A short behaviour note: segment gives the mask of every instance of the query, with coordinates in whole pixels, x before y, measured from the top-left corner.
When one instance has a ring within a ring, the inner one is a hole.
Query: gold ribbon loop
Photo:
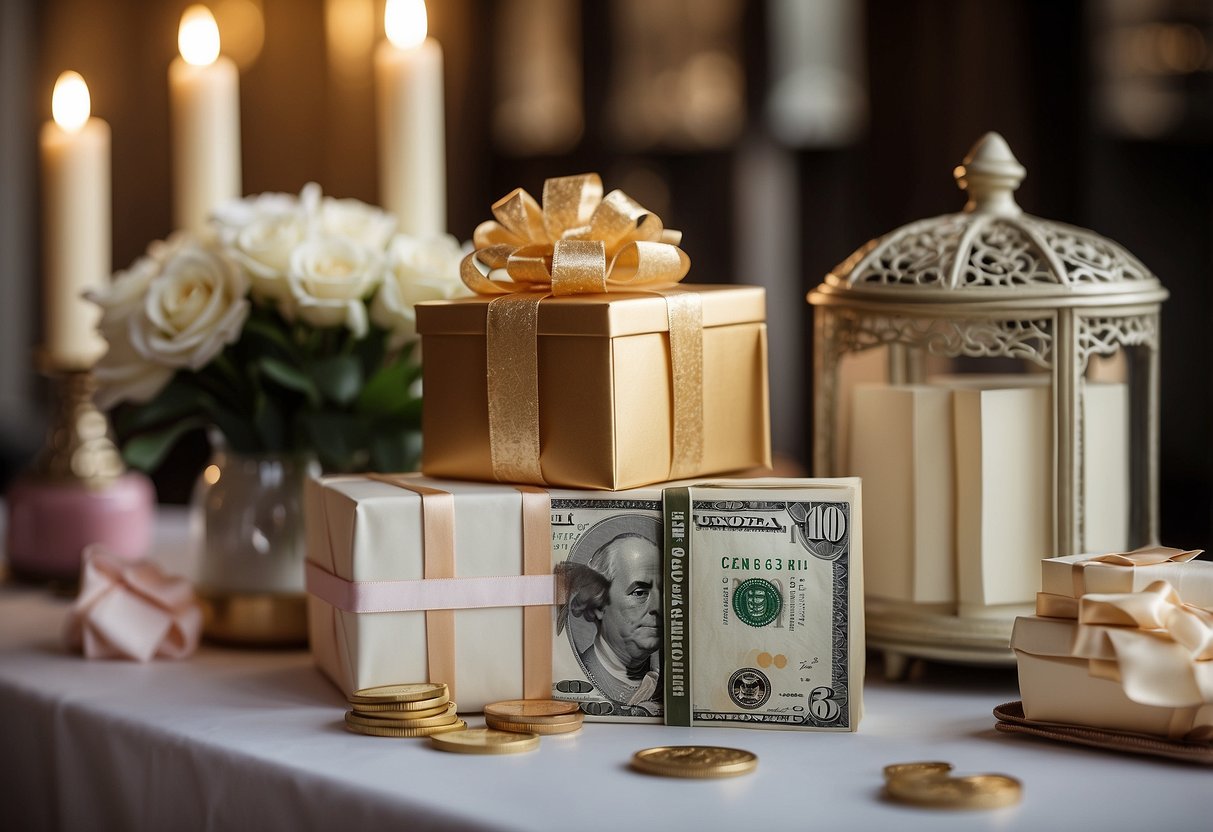
[[[543,221],[548,241],[561,240],[566,230],[587,225],[598,205],[602,200],[603,188],[600,177],[595,173],[583,174],[552,178],[545,181],[543,189]]]
[[[604,293],[607,289],[607,268],[605,247],[601,241],[560,240],[554,244],[551,265],[551,294],[555,296]]]
[[[1079,605],[1079,620],[1081,624],[1133,627],[1144,630],[1159,631],[1186,648],[1194,661],[1213,661],[1213,611],[1183,602],[1178,593],[1170,583],[1160,580],[1152,583],[1141,592],[1110,594],[1090,594],[1082,598]]]
[[[490,447],[494,477],[500,481],[543,484],[539,455],[537,327],[539,305],[544,297],[604,293],[614,291],[660,291],[680,282],[690,269],[690,259],[678,246],[682,234],[664,227],[661,219],[617,189],[605,196],[599,175],[591,173],[546,180],[541,205],[520,188],[493,204],[494,220],[480,224],[473,237],[477,250],[463,258],[460,276],[476,294],[502,296],[489,304],[486,325]],[[674,420],[671,477],[693,475],[702,457],[702,317],[698,300],[672,300],[686,295],[666,295],[669,313]]]
[[[1089,660],[1088,671],[1092,676],[1117,682],[1130,700],[1142,704],[1161,707],[1202,709],[1208,715],[1213,704],[1213,611],[1184,603],[1172,585],[1165,581],[1156,581],[1140,592],[1089,594],[1079,600],[1078,625],[1070,655]],[[1192,721],[1185,718],[1176,723],[1192,728]]]
[[[503,230],[507,232],[519,244],[528,240],[543,239],[545,235],[543,211],[531,195],[519,187],[492,206],[492,212]],[[485,233],[492,233],[497,236],[495,229],[488,228]],[[477,248],[481,245],[480,240],[474,237]]]

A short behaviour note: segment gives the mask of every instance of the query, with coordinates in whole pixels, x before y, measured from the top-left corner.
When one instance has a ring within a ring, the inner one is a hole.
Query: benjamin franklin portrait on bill
[[[660,671],[662,635],[661,586],[661,522],[657,518],[627,514],[606,518],[585,532],[557,570],[563,581],[565,603],[558,605],[557,634],[566,627],[573,651],[587,679],[601,695],[626,709],[639,709],[655,715],[660,712],[662,693]]]

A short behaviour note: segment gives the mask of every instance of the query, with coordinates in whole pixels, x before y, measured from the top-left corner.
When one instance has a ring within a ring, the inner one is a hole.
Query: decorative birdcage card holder
[[[1013,617],[1031,606],[1039,582],[1039,558],[1152,544],[1158,537],[1159,312],[1168,292],[1148,269],[1122,247],[1090,231],[1030,216],[1017,205],[1013,194],[1026,174],[1001,136],[990,132],[978,142],[954,175],[969,197],[963,211],[908,224],[863,246],[833,270],[807,298],[814,307],[814,464],[816,476],[860,475],[865,489],[868,644],[885,651],[889,673],[901,674],[908,656],[1004,665],[1015,661],[1008,647]],[[995,374],[950,374],[948,360],[964,358],[965,369],[990,366]]]

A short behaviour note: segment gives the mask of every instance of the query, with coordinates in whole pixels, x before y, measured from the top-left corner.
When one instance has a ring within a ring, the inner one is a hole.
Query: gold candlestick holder
[[[127,472],[120,453],[110,436],[109,419],[94,404],[97,382],[90,369],[76,369],[48,373],[54,387],[54,408],[44,447],[35,461],[31,474],[47,481],[62,483],[78,483],[94,490],[104,489]]]
[[[110,433],[109,419],[93,403],[98,382],[90,368],[57,368],[44,361],[40,370],[50,379],[53,392],[51,420],[44,446],[29,469],[18,477],[7,493],[8,511],[6,552],[11,573],[21,579],[74,583],[79,577],[83,549],[96,543],[118,556],[133,561],[145,555],[151,539],[155,500],[154,486],[143,474],[127,470]]]

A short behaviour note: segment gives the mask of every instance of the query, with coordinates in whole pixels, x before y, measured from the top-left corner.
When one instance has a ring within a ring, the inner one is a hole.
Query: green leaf
[[[287,360],[297,361],[299,357],[298,351],[287,332],[273,322],[278,318],[268,319],[250,317],[245,323],[241,340],[253,342],[247,345],[251,354],[273,353]]]
[[[255,401],[253,418],[254,424],[266,450],[273,451],[279,451],[284,449],[285,439],[285,422],[280,409],[273,399],[260,392]]]
[[[125,436],[138,433],[168,422],[175,422],[198,413],[202,408],[200,391],[177,374],[154,398],[145,403],[124,407],[114,415],[115,430],[120,435]]]
[[[265,376],[284,388],[298,392],[306,396],[313,406],[320,404],[321,392],[317,385],[308,374],[298,367],[270,356],[262,356],[256,363]]]
[[[411,385],[420,377],[421,369],[419,364],[410,360],[407,355],[403,355],[397,361],[384,367],[372,376],[359,394],[356,409],[361,412],[377,416],[395,416],[405,414],[413,401],[417,401],[410,392]]]
[[[354,342],[353,348],[361,363],[364,377],[369,377],[373,375],[383,366],[387,350],[388,332],[372,325],[365,337]]]
[[[134,437],[126,443],[123,449],[123,455],[128,464],[135,468],[147,472],[155,470],[178,440],[186,433],[202,426],[202,421],[195,419],[186,419],[172,424],[159,430],[143,433]]]
[[[257,453],[266,449],[251,423],[250,414],[238,413],[208,395],[205,399],[206,411],[212,423],[222,434],[233,450],[239,453]]]
[[[373,470],[381,472],[405,472],[417,470],[420,457],[420,434],[417,430],[403,429],[387,429],[374,432],[370,439],[370,462]]]
[[[335,355],[317,361],[311,365],[309,374],[316,387],[324,397],[342,406],[350,404],[357,398],[363,386],[363,374],[361,364],[355,355]]]
[[[322,411],[300,413],[299,418],[316,453],[325,470],[344,472],[365,470],[369,462],[366,445],[369,425],[366,419],[355,414]]]

